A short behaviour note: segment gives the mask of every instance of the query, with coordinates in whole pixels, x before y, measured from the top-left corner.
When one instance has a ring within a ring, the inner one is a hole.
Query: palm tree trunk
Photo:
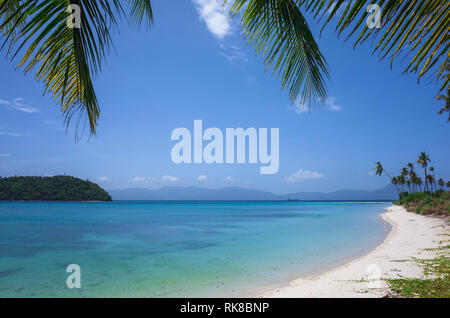
[[[436,192],[437,191],[437,187],[435,175],[435,173],[433,170],[433,174],[434,186],[434,191]]]
[[[424,188],[424,192],[428,191],[428,187],[427,174],[427,170],[425,165],[424,169],[425,173]]]
[[[392,181],[393,178],[392,177],[386,169],[383,169],[383,171],[387,174],[391,181]],[[398,186],[399,185],[394,184],[394,185],[396,188],[399,195],[400,197],[400,190]]]

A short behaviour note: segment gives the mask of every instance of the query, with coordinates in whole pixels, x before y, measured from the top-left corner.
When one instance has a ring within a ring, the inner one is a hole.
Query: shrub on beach
[[[399,205],[403,205],[408,211],[427,215],[431,214],[438,215],[450,215],[450,192],[448,191],[439,190],[433,193],[429,192],[401,193],[399,201],[394,202]]]

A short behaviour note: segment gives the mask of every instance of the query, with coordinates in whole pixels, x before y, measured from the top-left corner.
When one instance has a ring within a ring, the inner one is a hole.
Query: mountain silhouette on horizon
[[[390,184],[385,187],[380,189],[371,191],[363,190],[339,190],[327,193],[321,192],[299,192],[281,195],[276,194],[266,191],[236,187],[229,187],[214,189],[199,187],[179,187],[175,186],[171,187],[164,187],[157,189],[135,188],[108,191],[113,200],[190,200],[201,200],[236,201],[246,201],[259,200],[263,201],[284,200],[326,201],[359,200],[381,200],[392,201],[398,198],[395,187]]]

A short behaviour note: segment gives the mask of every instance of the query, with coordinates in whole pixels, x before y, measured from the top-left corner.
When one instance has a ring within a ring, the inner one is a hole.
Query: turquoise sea
[[[117,201],[113,202],[53,203],[44,202],[0,202],[0,297],[213,297],[254,296],[275,286],[281,286],[302,275],[320,272],[368,252],[383,241],[389,230],[379,216],[390,203],[266,202],[166,202]],[[70,289],[65,285],[68,274],[65,270],[69,264],[78,264],[81,269],[81,289]]]

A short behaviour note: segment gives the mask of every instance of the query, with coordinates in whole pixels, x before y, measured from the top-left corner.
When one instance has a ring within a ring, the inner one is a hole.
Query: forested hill
[[[16,177],[0,178],[0,200],[15,201],[110,201],[111,197],[108,193],[96,184],[89,181],[85,181],[81,179],[69,176],[55,176],[53,177]]]

